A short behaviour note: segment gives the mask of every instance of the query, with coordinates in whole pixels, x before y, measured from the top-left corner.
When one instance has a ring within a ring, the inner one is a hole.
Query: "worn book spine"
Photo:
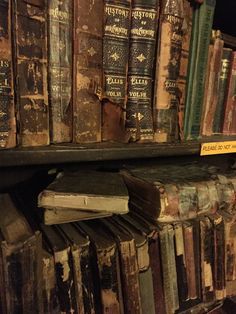
[[[108,100],[102,104],[102,141],[127,141],[125,133],[125,110],[127,99],[127,74],[128,66],[129,44],[129,39],[131,15],[131,0],[104,0],[104,23],[103,46],[103,97]],[[111,127],[111,122],[113,123],[114,127]]]
[[[236,135],[236,126],[234,121],[236,121],[236,96],[235,98],[236,92],[236,53],[234,50],[232,53],[232,63],[229,75],[229,85],[227,91],[225,108],[225,112],[223,128],[223,134],[228,135]]]
[[[221,62],[221,66],[220,75],[218,79],[218,97],[216,105],[216,109],[214,114],[213,123],[213,128],[212,132],[213,134],[217,134],[222,133],[223,129],[224,118],[225,112],[225,106],[227,93],[227,89],[229,80],[229,76],[231,64],[232,56],[232,49],[228,48],[223,48],[223,50]]]
[[[72,1],[70,0],[61,1],[57,0],[48,1],[48,56],[48,83],[50,118],[50,134],[51,142],[55,143],[68,142],[72,141]]]
[[[205,86],[205,82],[208,54],[208,48],[210,41],[213,20],[214,10],[216,2],[215,0],[205,0],[201,5],[197,4],[193,16],[193,28],[191,38],[190,59],[189,63],[188,76],[189,78],[187,87],[185,117],[184,127],[185,139],[189,140],[198,138],[200,134],[200,128],[202,112],[202,108]]]
[[[1,28],[0,37],[0,148],[11,148],[16,146],[16,126],[15,115],[13,82],[13,73],[12,56],[11,49],[12,51],[11,32],[11,0],[6,1],[2,0],[0,2],[0,30]]]
[[[183,0],[183,18],[184,18],[182,26],[182,46],[180,60],[180,64],[178,82],[178,95],[179,101],[178,116],[178,120],[179,136],[182,141],[184,138],[184,118],[185,102],[186,90],[187,78],[187,74],[189,55],[190,43],[192,27],[193,11],[193,6],[189,0]]]
[[[49,144],[49,120],[48,97],[47,74],[47,52],[46,48],[47,40],[46,11],[45,0],[33,1],[29,1],[18,0],[13,2],[13,27],[18,30],[14,34],[13,38],[14,46],[14,50],[15,88],[15,101],[17,113],[18,143],[22,146],[40,146]]]
[[[153,120],[152,115],[153,93],[153,71],[155,55],[156,37],[159,14],[159,0],[132,0],[131,26],[129,55],[128,76],[128,94],[126,124],[126,128],[131,132],[131,141],[153,141]]]
[[[217,100],[219,93],[218,89],[220,88],[218,83],[220,74],[222,54],[223,52],[223,47],[224,43],[222,39],[216,37],[213,44],[212,55],[209,50],[209,55],[211,55],[211,60],[209,60],[209,67],[208,80],[205,86],[206,87],[203,107],[202,128],[201,134],[205,136],[209,136],[212,135],[213,118],[216,108]]]
[[[101,142],[101,103],[99,99],[102,88],[102,46],[103,24],[103,0],[81,0],[79,1],[74,1],[74,8],[73,57],[73,142],[80,143]]]

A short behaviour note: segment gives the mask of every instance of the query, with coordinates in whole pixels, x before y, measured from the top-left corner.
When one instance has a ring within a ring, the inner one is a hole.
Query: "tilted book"
[[[0,148],[10,148],[16,146],[16,127],[15,114],[13,82],[13,73],[12,52],[11,31],[12,33],[11,20],[11,0],[6,1],[2,0],[0,2],[0,30],[1,28],[0,37]]]
[[[14,58],[15,80],[15,101],[17,113],[17,121],[19,129],[18,143],[23,146],[37,146],[49,144],[49,120],[48,97],[47,74],[47,49],[46,45],[47,41],[46,11],[45,0],[34,1],[30,0],[25,1],[21,0],[15,0],[13,3],[13,15],[12,19],[13,27],[18,30],[13,35],[14,49],[13,54]]]
[[[56,143],[67,142],[71,142],[72,138],[72,21],[72,5],[73,1],[69,0],[63,1],[53,0],[48,2],[47,12],[48,22],[48,82],[50,118],[50,132],[51,142]]]
[[[128,212],[128,193],[122,177],[119,173],[92,171],[82,171],[78,172],[68,172],[60,176],[38,195],[38,206],[51,209],[58,208],[63,208],[65,212],[68,208],[81,211],[90,211],[103,214],[105,212],[112,213],[123,214]]]
[[[101,104],[99,98],[98,98],[101,93],[102,85],[102,47],[103,25],[103,0],[78,0],[74,2],[74,11],[73,52],[73,142],[80,143],[101,142]]]

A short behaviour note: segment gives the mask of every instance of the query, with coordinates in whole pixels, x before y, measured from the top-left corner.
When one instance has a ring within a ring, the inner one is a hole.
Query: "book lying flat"
[[[128,212],[128,192],[122,178],[122,176],[118,173],[91,171],[81,171],[79,172],[68,172],[60,175],[44,190],[38,195],[38,206],[49,209],[62,208],[68,208],[82,211],[107,212],[119,214],[123,214]]]

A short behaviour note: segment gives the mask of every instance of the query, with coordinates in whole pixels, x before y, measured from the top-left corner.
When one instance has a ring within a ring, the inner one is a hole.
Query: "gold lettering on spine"
[[[66,12],[61,11],[57,8],[53,9],[50,9],[49,11],[49,15],[53,18],[60,21],[68,21],[69,19],[69,14]]]
[[[105,13],[109,15],[109,16],[120,17],[118,16],[122,17],[129,18],[129,9],[125,9],[122,7],[110,5],[107,5],[105,8]]]

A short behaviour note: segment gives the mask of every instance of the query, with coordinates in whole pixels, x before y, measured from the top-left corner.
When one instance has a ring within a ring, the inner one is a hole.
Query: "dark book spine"
[[[226,102],[225,111],[224,122],[223,129],[223,133],[226,135],[236,135],[236,124],[233,122],[236,121],[236,96],[235,98],[236,92],[236,52],[234,51],[233,50],[232,57],[232,63],[231,70],[229,76],[229,86],[227,90]]]
[[[221,67],[220,76],[218,82],[218,99],[216,104],[216,108],[213,121],[213,134],[217,134],[222,133],[223,129],[223,119],[225,112],[225,104],[227,93],[227,87],[229,79],[229,74],[231,65],[232,49],[228,48],[223,48],[223,51],[221,63]]]
[[[110,104],[108,103],[103,104],[102,111],[102,141],[125,141],[125,121],[124,123],[125,115],[124,108],[126,107],[127,97],[127,72],[128,64],[129,44],[130,22],[131,5],[130,0],[104,0],[104,24],[103,47],[103,94],[104,98],[109,100]],[[108,126],[112,123],[114,128]],[[111,104],[113,101],[113,107]]]
[[[152,112],[153,90],[153,71],[155,55],[156,37],[159,14],[159,0],[132,0],[131,28],[130,37],[129,63],[128,68],[128,98],[127,107],[126,128],[130,131],[132,140],[147,141],[153,141],[153,123]]]
[[[50,130],[51,142],[55,143],[66,142],[70,142],[72,139],[72,1],[70,0],[61,1],[57,0],[48,1],[48,79],[49,83],[48,87],[49,95],[50,123]]]
[[[10,148],[16,146],[16,133],[15,110],[13,98],[14,93],[13,88],[13,75],[12,56],[11,51],[12,47],[11,42],[11,1],[5,1],[1,0],[0,3],[0,62],[0,148]]]
[[[154,92],[155,99],[154,114],[154,127],[155,131],[154,138],[155,142],[165,142],[175,140],[178,138],[178,110],[179,106],[178,93],[178,82],[180,62],[182,42],[183,8],[180,1],[171,2],[164,0],[161,7],[159,34],[159,46],[157,52],[157,65]]]
[[[73,53],[73,121],[73,141],[78,143],[101,142],[101,104],[98,97],[100,96],[102,87],[102,46],[103,24],[103,0],[81,0],[79,1],[74,1],[74,27],[73,40],[74,44]]]
[[[46,24],[46,8],[44,0],[36,1],[31,1],[15,0],[13,7],[13,24],[17,32],[14,32],[14,51],[16,96],[15,99],[17,111],[17,119],[19,135],[18,140],[22,146],[37,146],[49,144],[49,120],[48,99],[47,76],[47,60],[46,43],[47,39]]]

